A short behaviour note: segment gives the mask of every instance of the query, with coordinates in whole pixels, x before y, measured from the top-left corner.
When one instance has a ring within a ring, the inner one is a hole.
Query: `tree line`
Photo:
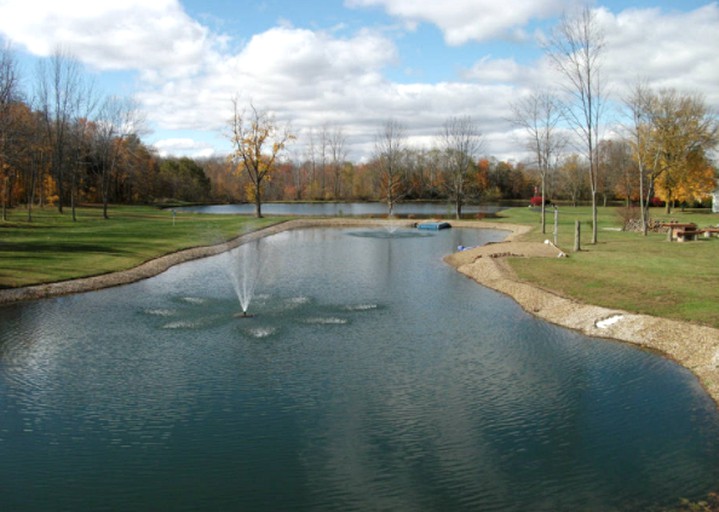
[[[3,220],[7,219],[7,208],[23,205],[27,210],[28,220],[32,220],[32,207],[54,206],[62,213],[69,207],[74,220],[76,216],[76,206],[81,203],[94,203],[102,206],[104,215],[108,218],[108,205],[115,203],[150,203],[166,198],[188,201],[206,201],[210,199],[210,182],[200,165],[192,159],[162,159],[141,140],[142,118],[132,100],[113,96],[101,96],[83,74],[79,63],[70,56],[57,52],[38,67],[34,90],[31,96],[21,89],[17,64],[9,45],[0,50],[0,198]]]
[[[109,203],[205,202],[253,202],[260,217],[262,201],[299,200],[384,201],[391,216],[397,201],[436,200],[453,203],[457,218],[467,203],[534,198],[542,210],[542,230],[545,205],[550,201],[565,201],[575,205],[589,199],[594,208],[613,199],[639,204],[644,219],[647,207],[660,199],[669,207],[705,201],[716,186],[716,170],[709,156],[717,143],[717,120],[700,96],[638,84],[622,102],[628,121],[610,140],[598,136],[606,101],[600,79],[603,40],[590,10],[585,9],[577,18],[564,18],[547,44],[547,52],[564,78],[558,91],[536,90],[507,107],[509,118],[522,136],[520,143],[533,157],[523,162],[500,161],[488,155],[485,139],[472,117],[449,115],[427,148],[411,145],[404,124],[390,118],[377,128],[369,160],[357,163],[347,159],[349,141],[342,127],[325,125],[303,133],[304,153],[288,153],[297,137],[288,126],[280,126],[272,115],[252,104],[242,105],[235,99],[229,129],[232,150],[229,155],[201,159],[161,157],[141,140],[145,125],[140,111],[130,99],[98,95],[74,58],[58,51],[38,67],[32,95],[23,91],[11,47],[0,49],[0,193],[4,219],[8,208],[24,205],[31,220],[33,207],[53,205],[61,212],[82,203],[100,204],[107,217]]]

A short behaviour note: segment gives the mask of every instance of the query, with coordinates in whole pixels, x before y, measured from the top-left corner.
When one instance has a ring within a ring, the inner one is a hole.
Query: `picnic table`
[[[695,240],[697,235],[702,231],[697,231],[697,225],[694,223],[688,223],[670,222],[668,223],[662,223],[661,226],[669,228],[669,239],[672,241],[685,242],[683,241]]]

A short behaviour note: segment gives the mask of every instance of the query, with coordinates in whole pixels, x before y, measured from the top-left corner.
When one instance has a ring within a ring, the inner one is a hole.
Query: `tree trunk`
[[[653,195],[653,179],[649,179],[648,187],[646,195],[646,199],[643,206],[644,217],[643,230],[643,235],[646,236],[648,235],[649,208],[650,200]]]
[[[31,169],[31,174],[29,190],[30,190],[28,198],[27,211],[27,221],[32,223],[32,206],[35,198],[36,176],[36,171],[34,165]]]
[[[261,205],[261,184],[259,181],[255,183],[255,213],[257,219],[262,218]]]
[[[541,181],[541,202],[542,200],[541,209],[541,226],[542,234],[546,234],[546,209],[545,205],[546,201],[545,196],[545,178],[543,173]]]
[[[579,252],[581,249],[580,239],[581,237],[581,224],[579,220],[575,220],[575,230],[574,249],[573,247],[574,252]]]
[[[591,244],[597,244],[598,220],[597,203],[597,195],[596,190],[592,192],[592,235]]]
[[[3,180],[2,201],[2,220],[7,222],[7,199],[8,195],[7,191],[8,187],[8,178],[6,175]]]

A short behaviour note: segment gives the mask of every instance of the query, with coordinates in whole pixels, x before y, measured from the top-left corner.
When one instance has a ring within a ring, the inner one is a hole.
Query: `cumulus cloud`
[[[220,43],[223,38],[211,35],[207,29],[186,15],[177,0],[128,0],[121,2],[108,2],[80,0],[3,0],[0,4],[0,32],[35,55],[48,56],[59,48],[80,58],[86,63],[100,70],[139,70],[154,74],[160,72],[164,76],[180,76],[197,71],[203,57],[215,43]]]
[[[432,23],[442,30],[447,44],[458,45],[471,41],[485,41],[495,38],[512,38],[523,37],[523,27],[533,19],[544,19],[561,13],[566,8],[575,4],[575,0],[507,0],[501,3],[494,0],[445,0],[441,2],[419,2],[415,0],[347,0],[346,4],[351,7],[383,7],[388,14],[399,18],[411,25],[421,22]]]
[[[201,158],[210,157],[215,154],[215,149],[211,144],[204,142],[199,142],[192,138],[171,138],[159,140],[152,144],[160,156],[179,155],[188,156],[194,158]]]
[[[690,12],[664,12],[659,9],[630,9],[614,14],[604,9],[597,10],[598,19],[605,31],[607,46],[604,72],[613,91],[620,95],[633,83],[640,79],[656,87],[669,87],[703,93],[711,104],[719,108],[719,91],[716,87],[719,65],[719,4],[711,3]]]
[[[455,78],[440,82],[397,83],[388,78],[387,70],[405,66],[394,38],[398,33],[361,28],[350,34],[349,28],[321,30],[294,27],[289,20],[241,41],[231,41],[189,17],[177,0],[128,0],[121,4],[72,0],[0,0],[0,33],[35,55],[49,55],[59,45],[98,70],[129,70],[138,73],[136,100],[142,105],[154,130],[163,132],[155,144],[161,154],[209,155],[216,146],[186,137],[189,131],[222,133],[227,127],[233,97],[274,113],[280,123],[289,122],[300,136],[325,125],[342,127],[350,145],[350,158],[364,158],[381,124],[391,117],[404,124],[413,141],[431,142],[449,115],[472,115],[487,140],[487,152],[503,159],[517,153],[517,142],[507,118],[509,102],[533,88],[557,85],[557,75],[544,59],[521,63],[512,55],[491,56],[478,53],[476,63]],[[716,72],[719,67],[719,5],[712,3],[691,12],[631,8],[616,13],[600,7],[596,12],[608,39],[604,75],[616,94],[638,77],[654,84],[704,92],[712,105],[719,106]],[[440,3],[411,0],[346,0],[354,8],[376,6],[410,23],[433,23],[441,29],[449,45],[505,37],[526,29],[531,21],[555,15],[572,6],[574,0],[510,1],[500,4],[490,0],[449,0]],[[535,45],[531,38],[523,44]]]

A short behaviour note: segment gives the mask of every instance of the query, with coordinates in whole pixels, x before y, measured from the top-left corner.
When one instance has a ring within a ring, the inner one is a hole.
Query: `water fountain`
[[[263,262],[260,247],[262,240],[255,240],[242,245],[226,254],[229,260],[225,267],[227,270],[240,304],[241,311],[234,315],[237,318],[251,318],[255,316],[248,313],[249,306],[255,293],[255,289],[260,276]]]

